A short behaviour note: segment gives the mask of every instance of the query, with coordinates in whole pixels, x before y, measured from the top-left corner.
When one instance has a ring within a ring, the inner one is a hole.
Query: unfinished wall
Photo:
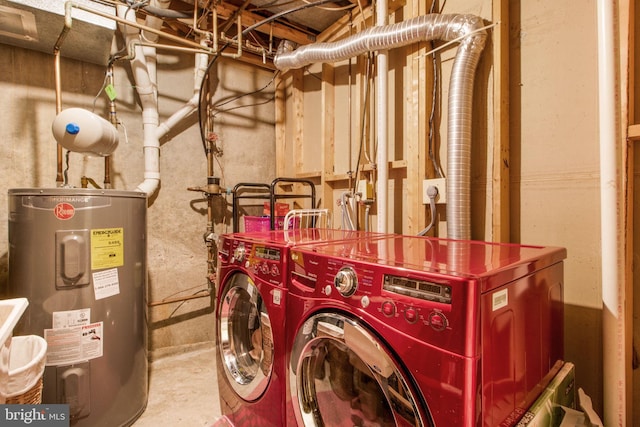
[[[507,149],[511,150],[507,163],[510,194],[508,235],[511,242],[564,247],[569,251],[565,266],[565,359],[576,364],[576,382],[593,400],[598,413],[602,414],[602,361],[599,157],[597,94],[597,41],[595,4],[587,7],[580,1],[559,2],[540,0],[535,2],[507,1],[509,14],[499,24],[509,35],[505,49],[510,59],[506,68],[509,96],[507,104],[510,130]],[[358,144],[348,144],[348,134],[358,136],[364,96],[362,57],[353,60],[351,127],[345,119],[349,114],[346,61],[321,67],[313,65],[297,71],[299,86],[292,86],[287,112],[303,108],[305,120],[301,123],[294,114],[287,117],[287,137],[298,138],[299,151],[313,150],[324,155],[312,157],[313,166],[308,167],[310,158],[296,153],[296,143],[284,142],[292,156],[303,160],[288,167],[291,173],[316,175],[324,190],[333,191],[324,206],[336,210],[334,199],[348,187],[348,158],[357,156]],[[390,53],[389,98],[389,232],[413,234],[424,227],[429,216],[422,204],[421,180],[434,176],[426,157],[427,121],[431,106],[431,63],[423,57],[432,46],[422,43],[415,46],[397,49]],[[492,192],[493,170],[501,160],[494,157],[497,103],[493,98],[496,74],[494,30],[488,29],[489,37],[476,73],[474,93],[471,175],[472,239],[501,240],[492,232],[492,218],[499,203]],[[441,78],[436,124],[437,141],[436,154],[442,166],[446,168],[446,145],[447,99],[451,65],[456,50],[454,45],[439,53]],[[497,1],[458,0],[444,2],[444,13],[470,13],[483,17],[487,25],[499,23],[493,15]],[[390,22],[398,22],[426,13],[424,3],[409,1],[390,16]],[[327,116],[327,105],[334,105],[335,118],[328,127],[320,118]],[[371,141],[375,141],[373,120],[365,127]],[[447,230],[442,228],[436,234],[444,237]],[[319,120],[308,120],[308,114]]]
[[[195,116],[161,142],[161,187],[151,199],[148,214],[148,293],[150,303],[168,298],[191,295],[207,289],[207,253],[203,238],[206,228],[206,203],[201,193],[187,191],[187,187],[205,186],[207,173],[206,160]],[[0,89],[3,93],[0,110],[4,122],[0,127],[0,168],[4,171],[0,178],[0,218],[7,220],[7,189],[24,187],[56,187],[56,144],[50,129],[55,113],[55,101],[53,56],[0,44]],[[214,168],[223,189],[232,188],[239,181],[269,182],[275,177],[273,105],[273,85],[255,96],[231,99],[268,85],[273,73],[255,67],[224,60],[217,63],[217,80],[213,78],[214,102],[231,100],[216,117],[214,130],[218,135],[221,154]],[[120,128],[120,146],[112,157],[112,187],[121,190],[133,190],[143,179],[142,129],[141,116],[128,65],[118,64],[115,71],[118,115],[124,126]],[[212,299],[202,298],[179,303],[155,306],[149,310],[150,346],[152,350],[178,345],[210,341],[215,337]],[[159,111],[161,123],[193,95],[193,55],[161,53],[158,58]],[[105,77],[105,68],[62,58],[62,108],[74,106],[91,109]],[[68,175],[70,184],[79,187],[81,175],[87,176],[103,184],[103,160],[71,153]],[[221,234],[231,230],[231,197],[223,195],[215,200],[215,232]],[[7,282],[7,226],[0,227],[0,287]],[[96,101],[95,113],[105,115],[106,97],[102,94]]]
[[[511,135],[511,201],[512,241],[567,247],[568,255],[565,265],[565,359],[576,363],[576,381],[593,399],[602,415],[602,379],[600,375],[602,362],[600,220],[597,58],[594,49],[597,44],[596,7],[584,8],[581,2],[511,2]]]

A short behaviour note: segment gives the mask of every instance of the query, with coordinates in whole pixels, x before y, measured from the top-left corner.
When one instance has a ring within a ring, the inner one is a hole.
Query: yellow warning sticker
[[[91,269],[94,270],[117,267],[124,265],[124,232],[123,228],[108,228],[104,229],[91,229]]]

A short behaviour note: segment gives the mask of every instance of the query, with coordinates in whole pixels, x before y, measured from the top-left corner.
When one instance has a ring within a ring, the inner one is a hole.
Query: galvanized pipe
[[[471,239],[470,202],[470,165],[472,92],[475,72],[487,36],[480,17],[467,14],[427,14],[396,24],[373,27],[339,41],[330,43],[317,43],[303,46],[297,49],[289,42],[281,43],[274,59],[274,65],[281,70],[304,67],[313,63],[341,61],[367,52],[383,50],[405,46],[420,41],[441,40],[445,41],[460,40],[453,66],[448,102],[447,187],[447,213],[448,227],[447,236],[456,239]],[[380,146],[377,150],[386,150],[387,147]],[[382,165],[378,168],[387,168],[386,164]]]

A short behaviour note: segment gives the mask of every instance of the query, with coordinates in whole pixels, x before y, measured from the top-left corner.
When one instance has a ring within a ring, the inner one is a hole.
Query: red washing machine
[[[565,249],[391,235],[384,238],[365,236],[358,240],[294,247],[290,253],[290,277],[287,307],[287,347],[288,353],[287,424],[291,426],[395,426],[478,427],[513,426],[559,369],[563,356],[563,261],[567,255]]]
[[[221,238],[218,257],[216,308],[217,344],[216,360],[221,411],[227,422],[235,426],[280,427],[285,423],[284,403],[286,370],[285,323],[285,310],[287,299],[287,263],[290,247],[294,245],[348,238],[355,232],[320,229],[296,229],[296,230],[230,234]]]

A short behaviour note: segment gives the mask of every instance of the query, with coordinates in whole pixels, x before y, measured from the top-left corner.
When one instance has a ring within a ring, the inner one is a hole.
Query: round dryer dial
[[[355,271],[350,267],[342,267],[334,277],[334,285],[340,294],[345,297],[348,297],[354,294],[357,288],[357,276]]]
[[[241,263],[245,260],[246,256],[246,249],[243,243],[241,243],[234,249],[233,254],[233,256],[235,260],[239,263]]]

